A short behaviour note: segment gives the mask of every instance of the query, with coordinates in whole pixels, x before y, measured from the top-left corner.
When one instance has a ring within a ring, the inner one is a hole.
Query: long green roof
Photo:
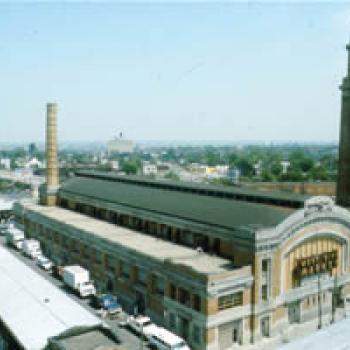
[[[241,200],[222,198],[215,196],[172,190],[156,187],[142,186],[136,183],[112,181],[95,177],[77,176],[66,181],[62,186],[60,190],[60,195],[63,199],[67,195],[74,195],[85,197],[87,202],[91,199],[118,204],[128,208],[139,209],[144,210],[149,212],[150,217],[155,213],[178,218],[204,224],[222,227],[232,229],[239,227],[256,225],[263,226],[275,226],[292,213],[296,209],[273,205],[249,202]]]
[[[83,170],[76,172],[76,175],[82,177],[90,177],[102,179],[110,181],[129,183],[142,186],[146,186],[167,189],[171,190],[195,193],[243,200],[261,203],[275,204],[295,208],[303,207],[305,200],[310,196],[302,194],[289,192],[275,191],[261,191],[239,186],[224,186],[208,184],[160,179],[154,179],[145,176],[127,175],[120,175],[109,172],[96,171],[90,170]]]

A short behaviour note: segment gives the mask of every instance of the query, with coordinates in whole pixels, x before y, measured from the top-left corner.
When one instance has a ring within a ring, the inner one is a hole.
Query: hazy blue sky
[[[342,4],[171,4],[72,4],[13,4],[0,3],[0,141],[44,141],[45,102],[56,101],[59,105],[59,140],[106,140],[119,130],[134,140],[287,140],[320,141],[338,140],[340,93],[338,88],[346,69],[345,45],[349,38],[350,28],[350,5]]]

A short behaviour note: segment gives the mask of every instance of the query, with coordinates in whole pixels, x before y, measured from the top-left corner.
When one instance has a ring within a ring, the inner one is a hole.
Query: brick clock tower
[[[350,43],[346,47],[348,54],[348,61],[347,74],[342,83],[340,89],[342,93],[341,104],[341,123],[340,128],[339,151],[338,177],[337,184],[337,195],[336,202],[340,205],[346,207],[350,207]]]

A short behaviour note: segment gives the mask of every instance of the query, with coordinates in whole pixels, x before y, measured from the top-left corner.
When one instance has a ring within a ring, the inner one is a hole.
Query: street
[[[89,298],[85,299],[82,299],[65,287],[64,283],[60,280],[53,277],[50,273],[45,271],[36,265],[35,261],[22,255],[20,251],[18,251],[11,247],[8,247],[5,241],[5,237],[0,235],[0,244],[6,248],[10,252],[20,260],[58,288],[62,290],[70,297],[86,309],[95,315],[101,318],[101,321],[109,325],[114,332],[115,332],[121,343],[124,346],[129,350],[150,349],[148,346],[146,341],[142,341],[141,337],[138,336],[131,331],[127,327],[119,325],[119,322],[125,321],[127,314],[123,312],[114,319],[110,319],[109,317],[103,318],[100,317],[98,310],[90,306],[90,302]]]

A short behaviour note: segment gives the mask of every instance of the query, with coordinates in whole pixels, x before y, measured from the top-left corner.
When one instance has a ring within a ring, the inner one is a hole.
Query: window
[[[262,272],[261,276],[262,280],[261,287],[261,299],[264,301],[268,300],[270,295],[270,290],[269,290],[271,275],[271,260],[269,259],[263,259],[261,263],[261,272]]]
[[[172,284],[170,284],[170,298],[176,300],[176,286]]]
[[[146,270],[139,268],[138,273],[138,283],[143,286],[147,286],[147,281],[148,275]]]
[[[159,276],[152,274],[152,293],[162,295],[164,295],[164,278],[163,278],[160,276]]]
[[[193,309],[197,311],[201,311],[201,298],[196,294],[194,294],[193,297]]]
[[[126,279],[128,279],[130,275],[130,265],[124,262],[122,262],[121,267],[122,267],[121,270],[121,276]]]
[[[190,295],[188,291],[182,288],[179,288],[179,302],[185,305],[190,306]]]
[[[175,314],[171,313],[169,315],[169,324],[170,328],[176,330],[176,319]]]
[[[262,259],[262,271],[263,273],[267,273],[268,271],[269,264],[269,260],[268,259],[264,259],[263,261]]]
[[[116,261],[114,257],[110,256],[106,256],[105,258],[105,262],[106,268],[109,272],[114,273],[116,264]]]
[[[243,291],[223,296],[218,298],[218,306],[219,310],[222,310],[237,306],[243,305]]]
[[[264,337],[269,337],[270,335],[270,322],[269,317],[263,317],[261,320],[261,335]]]
[[[95,263],[98,264],[102,264],[102,253],[100,251],[96,250],[95,253]]]
[[[261,290],[262,292],[262,300],[266,301],[267,299],[268,301],[268,292],[267,285],[263,285]]]
[[[90,254],[89,249],[85,244],[83,247],[83,258],[88,259],[90,259]]]
[[[199,326],[195,325],[193,325],[193,329],[192,336],[194,342],[198,344],[201,342],[201,330]]]

